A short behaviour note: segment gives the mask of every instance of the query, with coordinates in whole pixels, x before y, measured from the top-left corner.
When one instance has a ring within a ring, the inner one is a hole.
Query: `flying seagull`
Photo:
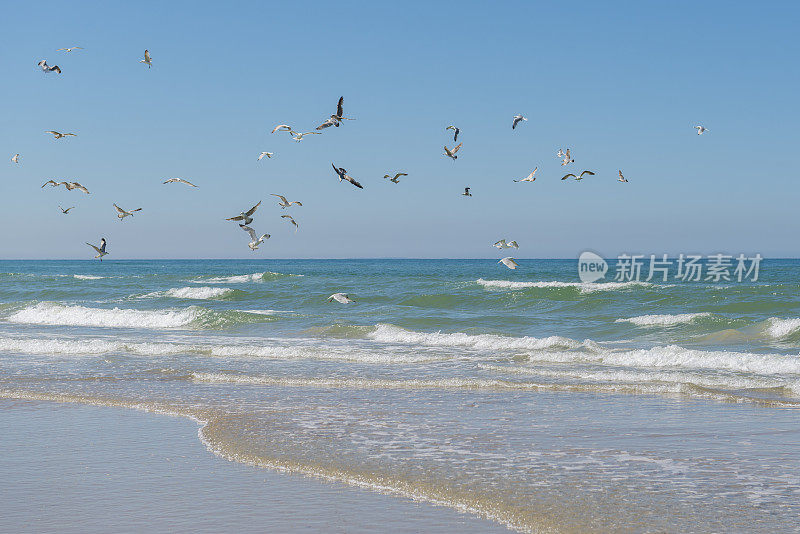
[[[64,214],[68,214],[70,210],[74,208],[74,206],[66,209],[64,209],[60,206],[58,206],[62,213]]]
[[[102,257],[108,254],[106,251],[106,242],[105,238],[101,238],[100,247],[98,247],[87,242],[86,244],[93,248],[98,254],[93,258],[100,259],[102,262]]]
[[[519,180],[512,180],[515,182],[531,182],[535,181],[535,176],[534,176],[538,169],[538,167],[536,167],[527,177]]]
[[[505,239],[501,239],[492,245],[494,247],[500,249],[512,248],[516,248],[518,249],[519,247],[516,241],[511,241],[507,243]]]
[[[62,72],[59,66],[56,65],[52,66],[47,65],[47,64],[46,60],[41,60],[38,64],[39,67],[45,72],[56,72],[60,74]]]
[[[271,132],[271,133],[275,133],[277,131],[286,131],[292,133],[293,133],[293,130],[291,126],[284,124],[280,124],[275,127]]]
[[[242,212],[237,216],[230,218],[224,220],[243,221],[243,224],[239,225],[243,227],[253,222],[252,216],[260,205],[262,201],[259,201],[256,205],[246,212]]]
[[[350,299],[348,295],[344,293],[336,293],[327,298],[327,302],[331,302],[335,300],[340,303],[345,304],[352,303],[356,302],[354,300]]]
[[[339,181],[345,180],[349,182],[356,187],[363,189],[363,186],[357,181],[353,178],[346,174],[347,173],[346,169],[342,168],[337,168],[335,164],[331,163],[334,170],[339,177]]]
[[[618,171],[619,175],[618,182],[625,182],[627,183],[628,181],[623,175],[621,171],[621,170]]]
[[[139,208],[129,211],[127,211],[120,207],[114,203],[113,205],[116,210],[118,214],[118,218],[121,220],[128,216],[133,216],[135,212],[143,210],[141,209],[143,208]]]
[[[392,178],[390,174],[388,174],[384,175],[384,179],[388,179],[392,182],[396,184],[399,183],[399,177],[402,176],[408,176],[408,174],[406,173],[396,173]]]
[[[561,180],[565,180],[570,177],[574,177],[577,180],[582,180],[584,176],[584,175],[588,175],[592,176],[596,174],[593,171],[585,170],[581,172],[579,176],[574,175],[576,174],[569,173],[562,177]]]
[[[460,132],[460,129],[457,127],[453,125],[451,125],[447,127],[446,130],[448,130],[452,129],[454,132],[454,143],[457,142],[457,139]]]
[[[12,155],[11,161],[16,164],[19,164],[20,162],[20,154],[18,153],[13,156]]]
[[[708,131],[705,127],[701,125],[694,126],[695,129],[697,129],[697,135],[701,135],[705,132]]]
[[[510,257],[506,257],[501,259],[498,263],[502,263],[507,267],[512,270],[517,269],[518,265],[514,259],[514,258]]]
[[[298,225],[291,215],[285,214],[287,215],[281,215],[281,218],[287,218],[295,227],[295,231],[296,233],[299,227]]]
[[[77,49],[81,49],[83,48],[79,46],[75,46],[73,47],[57,49],[56,51],[62,51],[71,52]]]
[[[275,196],[279,198],[280,198],[280,202],[277,204],[280,206],[285,209],[285,208],[289,207],[294,204],[299,205],[297,206],[302,206],[302,203],[298,201],[288,201],[285,196],[277,194],[271,194],[271,196]]]
[[[251,227],[244,225],[240,225],[243,230],[247,232],[250,236],[252,241],[248,243],[248,247],[253,251],[255,251],[263,241],[272,237],[268,234],[264,234],[259,237],[257,236],[255,231]]]
[[[54,139],[58,139],[69,136],[76,136],[76,134],[72,133],[62,133],[55,131],[47,131],[44,133],[49,133],[53,135],[54,135]]]
[[[192,187],[199,187],[194,184],[184,179],[180,178],[170,178],[163,182],[163,184],[174,183],[183,183],[188,185]]]
[[[455,161],[458,157],[456,154],[459,150],[462,147],[463,143],[459,143],[459,145],[455,146],[451,151],[445,144],[444,149],[445,155],[449,157]]]
[[[302,133],[294,132],[291,138],[297,142],[298,142],[302,141],[303,137],[310,134],[319,135],[322,133],[318,132],[308,132]]]
[[[48,185],[55,187],[63,185],[70,191],[74,189],[77,189],[87,194],[90,194],[87,188],[86,188],[77,182],[68,182],[64,181],[60,182],[57,182],[51,179],[46,182],[41,186],[42,188]]]
[[[471,197],[472,195],[470,192],[471,187],[465,187],[464,192],[463,194],[462,192],[462,196],[467,196]]]
[[[258,157],[258,161],[260,161],[266,156],[267,158],[271,158],[274,154],[273,152],[268,152],[264,151],[263,153],[262,151]]]
[[[519,122],[523,121],[527,121],[528,119],[521,115],[516,115],[513,117],[512,128],[513,129],[515,129]]]
[[[152,61],[149,52],[150,51],[146,49],[144,52],[144,59],[138,62],[145,63],[150,69],[152,65]]]
[[[563,160],[562,161],[561,166],[564,166],[574,162],[574,160],[571,156],[570,149],[568,148],[565,153],[562,153]]]

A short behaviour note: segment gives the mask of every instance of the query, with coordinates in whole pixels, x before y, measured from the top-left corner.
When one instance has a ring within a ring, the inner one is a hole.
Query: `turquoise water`
[[[298,472],[434,502],[487,517],[526,532],[548,527],[558,530],[788,530],[800,517],[800,437],[797,406],[800,402],[800,260],[765,260],[758,282],[579,283],[575,260],[520,260],[516,272],[488,260],[273,260],[265,261],[0,261],[0,392],[7,397],[40,398],[177,413],[203,421],[201,437],[212,450],[233,460]],[[333,293],[346,292],[357,302],[345,305],[325,300]]]

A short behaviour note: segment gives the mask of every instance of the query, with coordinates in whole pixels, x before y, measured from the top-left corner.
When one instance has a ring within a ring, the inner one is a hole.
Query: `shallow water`
[[[0,262],[0,395],[133,407],[187,415],[203,421],[202,439],[216,453],[238,461],[298,472],[444,504],[524,530],[732,530],[785,531],[800,518],[800,436],[797,407],[800,401],[800,261],[765,260],[758,283],[578,283],[574,261],[520,260],[520,269],[512,272],[490,260],[251,261]],[[356,304],[326,303],[333,292],[348,292]]]

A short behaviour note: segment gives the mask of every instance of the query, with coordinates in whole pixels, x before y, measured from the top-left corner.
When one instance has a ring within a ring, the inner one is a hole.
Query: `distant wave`
[[[705,313],[693,313],[670,315],[671,314],[657,315],[648,315],[617,319],[615,322],[619,323],[626,322],[639,326],[667,326],[685,323],[690,323],[699,318],[710,317],[711,313],[703,312]]]
[[[95,280],[109,278],[104,276],[87,275],[75,274],[72,276],[76,279],[83,280]]]
[[[220,283],[227,284],[270,281],[287,277],[301,277],[304,275],[292,274],[288,274],[272,272],[267,271],[267,272],[217,277],[202,277],[197,280],[192,280],[193,283]]]
[[[204,286],[202,287],[192,287],[174,288],[164,291],[155,292],[146,294],[141,298],[153,298],[166,297],[180,299],[207,300],[218,299],[222,299],[233,296],[238,291],[230,288],[214,287]]]
[[[588,293],[598,291],[609,291],[625,289],[636,287],[643,287],[654,286],[650,283],[634,281],[622,282],[587,283],[577,282],[545,281],[534,281],[530,282],[522,281],[498,280],[485,280],[480,278],[475,282],[486,288],[501,289],[553,288],[574,288],[583,293]]]

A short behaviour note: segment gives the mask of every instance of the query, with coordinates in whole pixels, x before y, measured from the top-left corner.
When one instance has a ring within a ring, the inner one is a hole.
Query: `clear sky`
[[[621,253],[756,253],[774,257],[800,257],[798,226],[798,39],[800,4],[793,2],[482,2],[5,2],[0,28],[2,119],[0,126],[0,258],[89,258],[92,252],[84,243],[106,237],[113,258],[495,257],[490,244],[500,238],[515,239],[522,245],[516,257],[574,257],[587,248],[611,257]],[[295,143],[286,134],[268,133],[279,122],[308,132],[333,112],[338,96],[345,95],[345,113],[358,119]],[[249,252],[246,233],[225,220],[260,200],[264,201],[252,226],[273,236],[257,253]],[[564,173],[555,152],[570,146],[575,160],[568,170],[591,169],[598,174],[579,182],[559,180]],[[280,193],[305,205],[287,210],[301,225],[296,235],[268,194]],[[91,195],[39,186],[49,178],[77,180],[89,188]],[[442,145],[453,146],[449,123],[461,127],[459,160],[443,157]],[[338,181],[329,163],[342,166],[365,186],[364,191]],[[113,204],[144,210],[120,223]],[[45,74],[35,65],[42,59],[62,67],[63,74]],[[200,185],[198,190],[161,181],[180,176]],[[45,130],[77,132],[78,137],[55,141]],[[410,173],[397,186],[381,178],[394,171]],[[535,183],[512,183],[539,166]],[[511,131],[511,118],[519,112],[530,120]],[[152,53],[153,69],[139,62],[146,47]],[[255,161],[261,151],[276,152],[272,160]],[[69,54],[55,50],[69,45],[85,48]],[[710,132],[698,137],[693,125],[704,124]],[[19,167],[8,160],[16,152],[23,157]],[[65,217],[56,206],[77,206]],[[460,196],[464,186],[472,187],[473,198]],[[631,182],[615,182],[619,168]]]

